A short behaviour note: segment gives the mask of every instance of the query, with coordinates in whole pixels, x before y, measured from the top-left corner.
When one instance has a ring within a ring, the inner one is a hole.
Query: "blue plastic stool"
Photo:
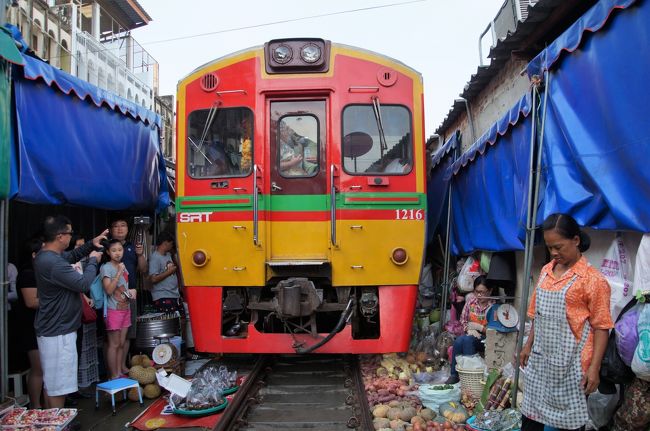
[[[132,388],[137,388],[139,397],[140,406],[144,405],[142,398],[142,391],[139,384],[136,380],[125,378],[116,379],[101,383],[96,385],[96,409],[99,409],[99,391],[103,391],[111,395],[112,407],[112,415],[116,414],[114,394],[124,390],[124,396],[126,399],[127,395],[126,390]]]

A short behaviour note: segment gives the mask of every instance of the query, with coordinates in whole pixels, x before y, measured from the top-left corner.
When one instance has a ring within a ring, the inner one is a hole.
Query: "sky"
[[[478,38],[498,12],[504,0],[333,0],[319,2],[307,0],[190,0],[182,1],[160,0],[138,0],[152,19],[148,25],[133,31],[132,35],[160,64],[160,95],[175,94],[177,82],[199,66],[220,57],[249,47],[262,45],[271,39],[295,37],[317,37],[374,51],[395,58],[423,74],[425,106],[425,134],[429,137],[443,121],[452,105],[479,65]],[[489,46],[491,40],[487,37],[484,46]]]

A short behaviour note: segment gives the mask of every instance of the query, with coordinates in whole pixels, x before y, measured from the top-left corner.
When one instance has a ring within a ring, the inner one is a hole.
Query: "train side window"
[[[188,172],[191,177],[199,179],[204,178],[227,177],[241,177],[249,175],[252,171],[253,157],[253,112],[247,108],[215,108],[196,110],[189,114],[187,124],[187,156]]]
[[[379,131],[378,122],[371,104],[366,105],[350,105],[345,107],[343,111],[343,135],[342,144],[343,166],[346,173],[354,175],[404,175],[410,173],[413,165],[413,157],[411,125],[411,116],[409,111],[406,107],[397,105],[381,105],[381,117],[383,128],[383,140]]]
[[[278,170],[283,177],[293,178],[296,177],[311,177],[317,175],[319,171],[320,160],[319,129],[318,119],[314,116],[310,115],[289,115],[281,118],[277,125],[278,159]]]

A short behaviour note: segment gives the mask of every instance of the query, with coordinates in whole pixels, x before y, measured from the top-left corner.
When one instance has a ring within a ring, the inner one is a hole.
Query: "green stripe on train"
[[[339,193],[336,197],[337,209],[382,209],[425,208],[426,204],[426,196],[422,193]],[[262,195],[258,197],[259,210],[286,211],[330,211],[330,195]],[[197,196],[177,198],[177,207],[181,211],[201,211],[206,210],[239,211],[253,208],[252,195],[224,195],[220,196]],[[218,201],[245,200],[246,202],[220,202]],[[405,198],[411,199],[406,201],[399,200]],[[362,199],[362,201],[356,201],[352,199]]]

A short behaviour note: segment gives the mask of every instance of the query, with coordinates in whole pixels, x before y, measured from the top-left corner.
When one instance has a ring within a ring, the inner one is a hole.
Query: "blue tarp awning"
[[[650,69],[650,2],[619,1],[601,0],[541,54],[529,67],[529,71],[539,69],[539,59],[544,59],[543,68],[551,68],[547,89],[549,93],[544,134],[542,199],[539,212],[538,223],[550,214],[557,212],[569,213],[582,225],[600,229],[650,231],[650,169],[647,162],[650,151],[650,123],[647,112],[650,89],[647,74]],[[604,28],[580,40],[585,28]],[[573,51],[579,46],[579,50],[558,60],[561,50]],[[610,13],[617,8],[627,8],[617,14]]]
[[[626,9],[633,5],[637,0],[602,0],[597,3],[587,12],[530,62],[527,67],[527,72],[529,77],[536,75],[541,76],[545,71],[550,70],[553,65],[559,60],[563,52],[572,53],[579,48],[586,38],[585,32],[595,33],[602,29],[615,12],[619,9]]]
[[[525,228],[529,179],[530,147],[532,121],[530,96],[526,95],[503,117],[498,121],[454,163],[448,168],[446,177],[452,180],[452,232],[451,237],[452,253],[456,255],[467,254],[477,250],[497,251],[520,250],[524,248]]]
[[[457,147],[459,143],[459,133],[454,133],[448,140],[432,157],[431,172],[427,181],[427,243],[431,242],[437,227],[440,222],[448,202],[448,180],[445,176],[446,171],[454,161],[453,152]]]
[[[169,204],[164,159],[159,145],[160,119],[157,114],[48,65],[39,60],[24,55],[25,67],[16,69],[14,81],[15,93],[17,146],[12,153],[12,197],[23,202],[38,204],[70,204],[110,210],[135,209],[162,209]]]

